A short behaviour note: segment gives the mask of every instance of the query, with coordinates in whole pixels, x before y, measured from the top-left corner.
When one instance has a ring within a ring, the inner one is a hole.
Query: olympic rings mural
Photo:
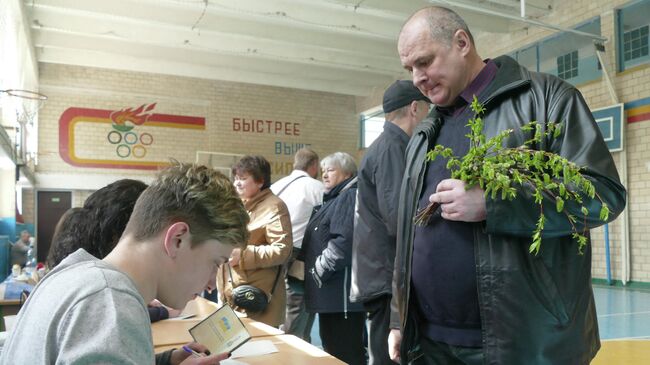
[[[144,158],[148,149],[144,146],[149,146],[153,144],[154,139],[151,134],[146,132],[139,134],[133,130],[138,125],[144,125],[151,115],[146,112],[152,111],[156,104],[149,105],[145,104],[134,110],[129,108],[118,111],[112,112],[110,116],[113,130],[108,133],[107,138],[110,144],[116,145],[116,155],[121,158],[127,158],[131,156],[135,158]]]
[[[83,167],[123,168],[136,169],[155,169],[169,163],[166,161],[148,161],[144,160],[147,155],[148,149],[154,145],[155,141],[153,132],[138,131],[138,126],[173,128],[200,130],[205,130],[205,118],[201,117],[184,116],[152,113],[157,103],[144,104],[137,108],[125,108],[117,111],[71,107],[62,114],[59,121],[59,152],[63,160],[74,166]],[[89,159],[77,155],[74,143],[74,128],[77,123],[111,123],[111,129],[106,135],[106,143],[114,147],[115,157],[106,159]]]

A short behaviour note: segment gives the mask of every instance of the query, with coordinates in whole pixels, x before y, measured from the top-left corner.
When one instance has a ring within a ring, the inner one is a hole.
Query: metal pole
[[[603,43],[594,40],[595,53],[599,62],[600,62],[602,71],[605,78],[605,82],[611,97],[615,105],[619,103],[619,99],[612,81],[610,77],[607,65],[602,55],[605,53],[605,48]]]
[[[610,260],[610,252],[609,233],[608,224],[604,225],[605,247],[606,271],[607,277],[607,281],[608,285],[612,285],[611,271]]]

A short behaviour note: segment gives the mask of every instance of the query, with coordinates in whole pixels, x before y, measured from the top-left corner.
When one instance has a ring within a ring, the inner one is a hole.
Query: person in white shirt
[[[302,148],[295,153],[294,160],[294,169],[291,174],[277,181],[271,186],[271,190],[285,202],[290,213],[293,237],[293,252],[289,262],[289,268],[287,278],[287,307],[285,324],[281,327],[285,332],[299,337],[306,341],[311,342],[310,334],[315,315],[306,313],[304,303],[304,262],[295,259],[300,251],[306,227],[314,207],[321,205],[324,189],[323,184],[314,178],[319,174],[319,157],[314,151],[308,148]]]

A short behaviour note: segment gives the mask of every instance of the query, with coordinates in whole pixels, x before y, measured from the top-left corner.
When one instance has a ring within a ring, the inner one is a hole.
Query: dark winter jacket
[[[520,188],[517,197],[512,201],[486,198],[487,221],[474,224],[474,248],[485,364],[588,364],[600,347],[596,314],[591,283],[591,251],[589,245],[581,256],[578,252],[577,244],[571,237],[571,227],[566,217],[555,212],[555,201],[545,195],[544,212],[547,218],[541,248],[538,255],[529,254],[528,250],[539,213],[539,209],[528,189]],[[494,60],[500,69],[495,78],[478,99],[487,107],[483,117],[485,133],[488,139],[500,131],[511,128],[516,130],[506,142],[507,147],[519,146],[530,137],[520,130],[520,126],[530,121],[564,123],[562,135],[556,139],[550,138],[535,147],[540,150],[554,152],[585,168],[582,174],[593,183],[595,190],[610,209],[609,221],[613,220],[624,208],[626,197],[612,158],[590,111],[578,90],[556,77],[529,71],[504,55]],[[395,288],[391,326],[402,329],[401,359],[404,364],[418,356],[417,326],[409,309],[413,235],[414,231],[412,221],[423,186],[425,167],[425,153],[437,143],[445,143],[436,139],[442,121],[435,109],[418,127],[407,148],[406,157],[407,164],[400,196],[400,210],[398,216],[397,254],[394,277]],[[577,229],[597,227],[605,223],[599,219],[601,204],[596,200],[583,202],[589,211],[585,220],[577,205],[566,205],[570,213],[579,218],[576,223]]]
[[[381,296],[392,294],[392,279],[395,256],[395,247],[397,227],[397,214],[399,203],[399,193],[405,165],[404,156],[409,137],[401,128],[386,120],[383,133],[373,142],[364,154],[359,171],[357,207],[352,258],[352,281],[350,299],[354,302],[368,302]]]
[[[353,227],[357,182],[356,176],[340,183],[324,195],[322,207],[316,208],[309,221],[302,244],[301,256],[305,264],[305,303],[307,312],[314,313],[335,313],[364,311],[362,305],[357,303],[350,303],[349,298]]]

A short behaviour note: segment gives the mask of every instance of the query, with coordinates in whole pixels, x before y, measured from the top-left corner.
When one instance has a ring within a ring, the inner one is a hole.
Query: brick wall
[[[22,191],[22,216],[25,222],[35,224],[35,194],[33,189],[24,188]]]
[[[117,179],[125,177],[142,178],[151,176],[151,171],[76,167],[64,161],[59,154],[59,120],[63,112],[70,107],[116,110],[157,102],[154,112],[175,115],[205,117],[205,130],[175,129],[156,129],[155,143],[151,145],[142,161],[160,161],[172,157],[180,161],[195,161],[197,151],[206,151],[236,154],[262,154],[271,162],[274,180],[290,173],[293,154],[301,145],[309,145],[322,156],[340,150],[356,155],[358,136],[358,119],[354,97],[329,93],[265,86],[93,68],[48,64],[40,64],[40,76],[41,90],[49,96],[48,104],[40,111],[39,136],[39,163],[36,174],[99,175]],[[107,142],[107,134],[110,130],[110,124],[99,124],[82,126],[78,124],[74,131],[75,154],[90,159],[119,159],[115,153],[115,146]],[[244,131],[252,120],[263,120],[254,131]],[[141,132],[151,131],[146,125],[138,126]]]

